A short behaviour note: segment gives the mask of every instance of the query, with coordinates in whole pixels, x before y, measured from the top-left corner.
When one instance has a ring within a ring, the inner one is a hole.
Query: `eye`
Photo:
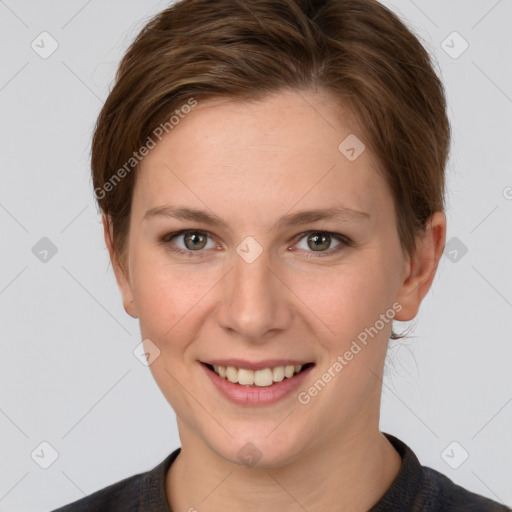
[[[295,245],[293,251],[297,248],[306,252],[305,258],[310,258],[330,256],[339,252],[346,247],[350,247],[352,243],[349,238],[341,234],[322,231],[310,231],[298,235],[300,238],[299,243]],[[207,254],[203,249],[214,249],[220,247],[210,237],[209,233],[199,230],[189,230],[191,229],[167,234],[161,240],[169,251],[190,257],[201,257]],[[334,239],[339,242],[334,248],[330,248]],[[306,246],[300,246],[304,238]],[[181,240],[181,245],[177,242]]]
[[[311,232],[301,233],[301,240],[305,240],[305,245],[296,244],[296,247],[310,253],[320,253],[318,254],[308,254],[305,258],[330,256],[339,252],[346,246],[350,246],[351,242],[348,238],[340,234],[321,231],[309,231]],[[333,240],[337,240],[338,244],[334,248],[330,248],[331,244]]]
[[[194,252],[198,253],[202,252],[202,249],[208,249],[218,247],[211,239],[210,241],[212,245],[208,248],[207,244],[209,235],[206,232],[197,230],[182,230],[182,231],[165,235],[162,240],[168,247],[171,251],[189,256],[195,256]],[[178,244],[173,240],[182,240],[183,246]],[[178,247],[173,247],[174,244]]]

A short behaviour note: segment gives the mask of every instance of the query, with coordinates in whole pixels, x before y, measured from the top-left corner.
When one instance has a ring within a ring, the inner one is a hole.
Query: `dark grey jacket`
[[[403,461],[400,472],[387,492],[369,512],[512,512],[510,508],[460,487],[438,471],[421,465],[412,450],[400,440],[389,434],[385,434],[401,456]],[[109,486],[75,502],[52,512],[170,512],[166,496],[165,479],[167,471],[182,448],[177,448],[152,470],[132,476]]]

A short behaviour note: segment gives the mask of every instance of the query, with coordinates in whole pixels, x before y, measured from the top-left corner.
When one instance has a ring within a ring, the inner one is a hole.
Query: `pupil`
[[[310,237],[310,240],[314,240],[314,247],[311,248],[315,249],[315,250],[320,247],[321,248],[327,248],[329,244],[329,239],[327,238],[329,237],[324,234],[315,234]],[[321,247],[321,246],[326,244],[326,247]],[[318,241],[321,240],[320,242]]]
[[[199,248],[202,248],[200,238],[204,235],[202,235],[198,233],[189,233],[186,238],[186,241],[192,241],[192,247],[188,248],[194,249],[200,246]]]

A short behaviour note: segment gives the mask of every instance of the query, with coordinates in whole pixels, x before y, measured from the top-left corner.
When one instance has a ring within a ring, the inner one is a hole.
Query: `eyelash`
[[[332,249],[325,251],[305,251],[310,254],[304,257],[307,259],[331,256],[340,252],[346,247],[352,247],[352,240],[343,235],[326,231],[315,230],[311,230],[299,234],[295,237],[298,238],[296,243],[300,242],[304,237],[312,233],[319,234],[326,234],[340,242],[339,245]],[[204,255],[196,256],[196,253],[204,253],[204,250],[199,250],[195,251],[189,250],[185,250],[172,246],[171,243],[172,239],[188,233],[197,233],[205,235],[211,239],[210,234],[205,231],[194,229],[187,229],[176,232],[169,233],[161,238],[161,242],[167,246],[167,249],[175,253],[189,257],[202,257]]]

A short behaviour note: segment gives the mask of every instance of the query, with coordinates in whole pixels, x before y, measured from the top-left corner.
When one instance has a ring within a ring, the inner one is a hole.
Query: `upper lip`
[[[250,369],[254,371],[267,368],[273,368],[278,366],[305,365],[313,361],[304,361],[288,359],[271,359],[255,362],[234,358],[230,359],[218,359],[205,361],[201,361],[206,364],[227,367],[229,366],[237,368]]]

